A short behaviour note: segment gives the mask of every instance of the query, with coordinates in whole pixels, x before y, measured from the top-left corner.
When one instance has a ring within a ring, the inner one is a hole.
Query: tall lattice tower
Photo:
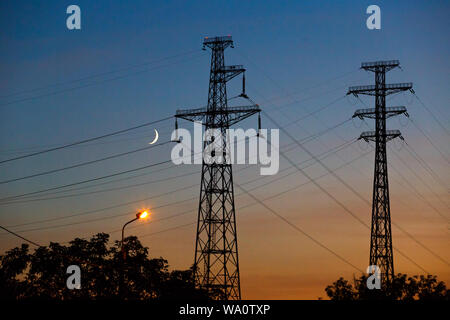
[[[412,83],[385,84],[385,80],[386,72],[399,66],[399,60],[393,60],[391,61],[382,61],[362,63],[361,68],[367,71],[375,72],[375,85],[359,86],[350,87],[347,94],[352,94],[356,96],[360,94],[375,96],[375,108],[364,109],[360,109],[355,112],[353,116],[354,117],[375,119],[375,131],[363,132],[358,139],[375,142],[375,156],[371,232],[370,253],[370,258],[369,265],[377,265],[381,270],[381,282],[384,287],[388,286],[394,275],[391,224],[387,161],[386,146],[386,142],[397,137],[403,138],[399,130],[386,130],[386,119],[390,117],[402,114],[408,115],[405,106],[391,107],[386,108],[386,96],[398,92],[408,90],[412,90]]]
[[[213,161],[212,163],[203,158],[202,167],[194,265],[195,282],[198,286],[211,292],[218,293],[220,299],[227,300],[237,300],[241,299],[239,266],[234,197],[232,166],[230,162]],[[214,146],[216,140],[210,139],[206,137],[203,143],[203,150],[209,146],[209,150],[222,150],[224,157],[230,154],[229,146],[226,144],[227,130],[230,126],[260,111],[258,105],[235,107],[228,107],[226,85],[228,81],[245,71],[242,65],[225,66],[224,55],[224,49],[234,46],[231,36],[220,37],[204,38],[203,49],[209,48],[211,52],[211,61],[208,100],[207,107],[187,110],[177,110],[175,117],[193,121],[201,121],[205,128],[205,133],[210,129],[220,130],[224,147]],[[246,97],[245,92],[240,95]],[[214,151],[210,154],[214,157]]]

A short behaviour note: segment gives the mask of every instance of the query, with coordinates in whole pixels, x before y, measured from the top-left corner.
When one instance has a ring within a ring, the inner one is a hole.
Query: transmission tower
[[[399,66],[399,60],[382,61],[361,63],[361,68],[367,71],[374,72],[375,76],[375,85],[359,86],[350,87],[346,95],[351,94],[356,95],[361,94],[370,95],[375,97],[375,108],[363,109],[356,110],[353,116],[362,119],[366,118],[375,119],[375,131],[371,131],[363,132],[358,139],[375,142],[375,156],[371,232],[370,253],[370,258],[369,265],[375,265],[379,267],[381,271],[381,282],[383,286],[388,286],[393,278],[394,274],[394,270],[392,244],[391,221],[388,176],[386,146],[386,142],[395,138],[399,137],[403,139],[399,130],[386,130],[386,119],[395,116],[402,114],[408,115],[405,106],[390,107],[386,108],[386,96],[395,93],[408,90],[412,90],[412,83],[385,84],[386,71],[387,72]]]
[[[239,267],[232,169],[232,163],[215,161],[211,163],[203,158],[202,167],[194,265],[194,277],[197,286],[211,292],[219,295],[219,299],[228,300],[241,300]],[[187,110],[177,110],[175,117],[191,121],[201,121],[205,128],[205,133],[209,129],[219,130],[222,137],[223,146],[216,149],[214,144],[216,140],[205,139],[203,143],[203,150],[209,146],[209,150],[222,150],[224,157],[230,154],[229,145],[226,144],[227,130],[230,126],[261,111],[257,105],[236,107],[228,107],[226,86],[227,82],[245,71],[242,65],[225,66],[224,55],[224,49],[234,46],[231,36],[204,38],[203,49],[209,48],[211,52],[211,61],[208,100],[207,107]],[[245,78],[243,78],[243,91],[240,96],[245,97]],[[214,151],[210,154],[214,157]]]

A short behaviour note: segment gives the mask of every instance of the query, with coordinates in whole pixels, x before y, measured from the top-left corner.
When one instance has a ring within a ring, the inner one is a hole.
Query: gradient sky
[[[443,1],[200,1],[0,1],[0,160],[126,128],[173,115],[178,108],[203,107],[207,100],[210,54],[200,49],[203,36],[232,35],[236,46],[226,50],[226,63],[246,65],[247,93],[280,123],[286,124],[337,100],[330,107],[286,129],[300,139],[324,130],[350,118],[356,108],[373,107],[373,99],[344,97],[348,85],[373,84],[373,74],[358,69],[362,61],[399,59],[402,67],[387,73],[387,82],[413,82],[415,92],[447,131],[440,126],[411,93],[401,93],[389,98],[388,105],[405,105],[414,124],[400,117],[388,121],[389,129],[400,129],[407,142],[441,180],[435,178],[415,160],[400,141],[392,142],[388,151],[392,220],[446,261],[450,260],[448,211],[449,151],[449,48],[449,2]],[[135,223],[126,233],[138,235],[153,255],[167,258],[171,268],[187,269],[193,261],[200,166],[178,166],[165,165],[95,183],[139,175],[141,176],[57,195],[101,190],[183,175],[166,181],[113,191],[59,199],[0,205],[0,224],[44,245],[50,241],[63,242],[101,232],[111,233],[112,239],[118,239],[120,227],[139,209],[165,206],[154,210],[148,223]],[[291,228],[258,204],[243,208],[254,201],[236,189],[236,199],[242,292],[245,299],[293,299],[325,297],[324,287],[341,276],[351,278],[357,271]],[[305,185],[265,203],[361,269],[366,269],[368,262],[370,232],[312,184]],[[0,165],[0,180],[5,180],[62,167],[146,146],[153,137],[153,126],[76,147]],[[93,178],[169,159],[171,146],[167,145],[124,157],[41,177],[0,185],[1,198]],[[332,170],[351,160],[357,160],[335,172],[368,200],[372,201],[373,153],[368,145],[361,141],[323,160]],[[450,267],[393,226],[393,244],[423,268],[450,284]],[[367,126],[355,119],[304,145],[316,155],[358,136]],[[289,176],[272,183],[279,176],[267,177],[245,185],[261,199],[309,181],[302,174],[291,168],[278,174]],[[371,208],[329,175],[316,181],[369,224]],[[72,4],[81,6],[82,30],[70,32],[66,27],[66,7]],[[381,7],[381,30],[367,30],[365,9],[373,3]],[[235,182],[243,184],[258,177],[258,166],[235,165]],[[394,251],[395,272],[418,274],[424,271]],[[21,244],[22,240],[1,232],[0,252]],[[133,204],[45,223],[36,221],[92,211],[132,201]],[[161,141],[167,141],[175,123],[171,120],[154,125],[161,133]],[[296,148],[286,154],[295,161],[307,161],[309,156]],[[316,164],[305,169],[313,178],[324,174],[325,170]],[[240,81],[236,79],[228,87],[229,98],[240,93]],[[256,126],[256,117],[242,122],[243,127]],[[281,132],[280,145],[293,142]],[[274,128],[269,120],[263,117],[263,128]],[[192,209],[192,211],[174,218],[163,218]],[[195,199],[176,205],[164,205],[191,198]],[[158,197],[153,196],[184,188],[180,191]],[[290,165],[282,159],[281,169]],[[184,127],[191,129],[191,123],[183,122]],[[246,103],[234,100],[229,105]]]

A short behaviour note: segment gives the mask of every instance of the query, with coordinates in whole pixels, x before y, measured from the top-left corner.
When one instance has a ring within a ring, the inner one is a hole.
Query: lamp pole
[[[148,216],[148,212],[147,211],[143,211],[137,213],[135,218],[129,221],[123,225],[122,232],[121,248],[122,258],[122,270],[120,278],[121,277],[119,291],[120,289],[120,295],[123,295],[124,281],[124,271],[125,267],[126,253],[124,245],[124,231],[126,226],[131,223],[137,220],[146,218]]]
[[[126,226],[131,223],[139,219],[139,217],[137,217],[133,219],[124,224],[124,225],[122,229],[122,235],[121,246],[122,258],[124,262],[126,259],[126,254],[124,246],[124,231]]]
[[[122,229],[122,238],[121,245],[122,257],[125,262],[126,259],[126,254],[124,246],[124,231],[126,226],[131,223],[139,219],[143,219],[147,217],[148,216],[148,212],[146,211],[142,211],[144,212],[139,212],[136,214],[136,218],[133,219],[124,224],[123,228]]]

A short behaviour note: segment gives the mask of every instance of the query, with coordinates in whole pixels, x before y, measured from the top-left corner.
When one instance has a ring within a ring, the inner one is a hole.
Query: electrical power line
[[[301,233],[315,243],[332,254],[345,263],[349,265],[353,268],[361,272],[365,272],[357,267],[337,253],[313,237],[305,231],[296,225],[291,222],[286,218],[278,213],[256,197],[246,189],[241,186],[235,182],[236,185],[244,192],[254,200],[273,214],[280,219],[297,231]]]
[[[427,199],[407,178],[390,162],[389,165],[400,177],[413,192],[420,198],[432,209],[439,215],[443,217],[446,221],[447,219],[443,213],[438,209],[429,201]],[[397,201],[401,202],[405,205],[411,207],[406,203],[401,201],[400,197]],[[363,121],[366,126],[370,129],[371,129],[369,125],[368,125],[366,121]],[[398,156],[392,148],[391,147],[391,151],[398,157]],[[404,185],[403,183],[398,180],[395,180],[402,185]],[[404,141],[407,146],[409,144],[405,141]]]
[[[448,188],[446,184],[441,180],[439,176],[432,168],[412,147],[406,140],[405,143],[407,147],[406,150],[425,170],[429,172],[432,177],[443,186],[446,191],[448,191]]]
[[[0,201],[7,201],[29,195],[32,195],[49,191],[57,190],[72,186],[83,184],[104,179],[124,174],[128,173],[142,170],[148,168],[171,162],[172,160],[163,161],[144,166],[115,173],[111,174],[90,179],[80,181],[68,184],[58,186],[40,190],[21,194],[14,196],[6,197],[0,199]]]
[[[424,179],[417,174],[415,170],[408,165],[392,148],[390,148],[392,152],[403,165],[405,167],[415,175],[415,177],[421,181],[422,185],[426,186],[429,190],[444,206],[448,208],[448,206],[425,181]],[[444,215],[440,213],[440,214],[444,219],[449,220]]]
[[[36,177],[55,173],[67,170],[84,166],[104,161],[120,157],[147,150],[167,144],[172,142],[171,140],[148,146],[125,152],[97,159],[61,168],[51,170],[30,175],[12,179],[1,181],[0,180],[0,184],[4,184],[13,182],[32,178]]]
[[[314,157],[319,164],[330,173],[360,199],[370,206],[370,203],[363,197],[352,187],[339,176],[333,172],[319,159],[318,159],[307,149],[302,144],[298,143],[301,148],[312,157]],[[361,223],[370,229],[368,225],[365,223],[350,210],[316,182],[313,183],[342,207],[350,214]],[[423,244],[410,234],[405,232],[410,238],[421,246],[434,256],[439,258],[441,261],[445,261],[444,259]],[[266,113],[262,111],[265,115],[287,135],[290,139],[294,141],[298,141],[282,127],[280,127],[276,121]],[[292,161],[282,152],[280,152],[288,161],[292,163]],[[405,230],[393,222],[392,224],[394,225],[402,231]],[[299,168],[299,169],[305,176],[309,178],[309,175],[305,172]],[[448,262],[444,262],[448,265],[450,265]]]
[[[311,180],[307,181],[307,182],[276,194],[268,197],[262,200],[257,199],[259,198],[253,197],[253,199],[257,201],[240,207],[241,210],[249,207],[259,203],[261,204],[278,217],[295,229],[306,236],[311,240],[329,252],[336,256],[341,260],[362,272],[363,271],[354,266],[339,255],[335,252],[307,234],[289,221],[275,212],[262,202],[281,196],[286,193],[298,188],[311,182]],[[180,225],[159,231],[141,235],[139,235],[140,238],[175,230],[188,226],[194,225],[196,222]],[[415,265],[419,268],[428,273],[428,272],[415,262],[397,249],[396,250],[399,254]],[[316,180],[328,174],[326,173],[314,179]],[[255,188],[251,189],[247,189],[247,193],[254,190]],[[236,184],[241,190],[245,191],[240,185]],[[137,228],[142,226],[139,225],[134,227]],[[363,156],[367,155],[369,152],[362,155]],[[117,232],[121,230],[116,230],[112,232]],[[194,212],[193,210],[188,212]]]
[[[137,213],[134,211],[129,211],[129,212],[112,215],[108,216],[104,216],[97,218],[68,223],[42,227],[32,228],[20,230],[19,232],[25,233],[26,232],[30,232],[46,230],[77,225],[89,223],[103,221],[106,219],[111,219],[131,215]],[[197,199],[194,197],[189,198],[173,202],[151,208],[148,210],[156,210],[162,208],[180,204]],[[159,195],[151,198],[157,198],[163,195]],[[181,190],[176,190],[179,191]]]
[[[172,160],[167,160],[156,163],[136,168],[107,175],[95,178],[85,180],[77,182],[45,189],[26,193],[14,196],[4,197],[6,198],[0,198],[0,202],[8,201],[26,196],[42,193],[49,191],[57,190],[72,186],[83,184],[94,181],[96,181],[128,173],[141,170],[152,167],[167,163],[172,162]],[[201,151],[196,154],[202,153]],[[186,156],[191,157],[192,155]],[[182,157],[185,158],[187,157]]]
[[[338,176],[334,174],[332,175],[336,177],[336,178],[360,198],[370,206],[370,203],[358,193],[350,186],[346,183]],[[279,86],[277,82],[267,75],[265,73],[265,76],[271,80],[276,85],[282,89],[284,89],[280,86]],[[434,255],[436,255],[434,252],[427,248],[421,243],[420,244],[421,246],[427,249],[427,251],[428,251]],[[272,118],[272,120],[280,129],[286,133],[288,132],[282,127],[274,122],[274,121]],[[289,135],[293,141],[297,141],[297,144],[301,147],[302,147],[300,143],[290,135],[288,133],[288,137]],[[318,161],[328,172],[329,170],[321,161]],[[406,256],[404,256],[408,259],[418,266],[415,262]],[[307,149],[303,148],[308,154],[312,155]],[[420,243],[417,239],[413,238],[411,238],[416,242]],[[249,99],[252,103],[256,103],[253,100]],[[266,111],[262,111],[263,113],[267,115]],[[424,270],[423,268],[419,266],[422,270]],[[399,251],[398,248],[397,251]]]
[[[45,172],[14,179],[7,180],[5,181],[1,181],[0,184],[5,183],[26,179],[39,176],[46,174],[53,173],[65,170],[82,166],[102,161],[117,157],[136,152],[144,150],[150,148],[148,147],[132,151],[119,154],[100,159],[94,160],[63,168],[52,170]],[[348,119],[336,125],[302,139],[303,140],[311,141],[324,134],[344,124],[351,120]],[[38,191],[17,196],[0,199],[3,203],[11,203],[7,200],[13,200],[18,197],[22,198],[23,197],[33,195],[37,193],[41,193],[43,192],[55,190],[54,188]],[[121,130],[121,132],[128,131],[128,129],[124,129],[126,130]],[[92,138],[89,140],[96,139],[97,138]],[[4,202],[5,200],[9,202]],[[58,190],[60,187],[57,187]]]
[[[287,127],[293,124],[297,124],[297,123],[306,119],[307,118],[323,111],[339,101],[345,98],[347,96],[342,96],[338,98],[329,103],[324,105],[318,109],[307,114],[298,119],[295,120],[285,125],[285,127]]]
[[[305,182],[262,199],[262,201],[270,200],[281,196],[287,193],[297,189],[312,182],[310,180]],[[130,227],[130,229],[135,229],[143,227],[148,224],[153,222],[167,219],[188,213],[195,213],[196,211],[194,208],[193,210],[189,210],[166,217]],[[370,151],[361,155],[356,158],[351,160],[336,168],[333,170],[338,170],[344,167],[366,155],[372,152]],[[253,191],[260,188],[282,179],[278,177],[268,183],[260,185],[246,190]],[[241,210],[248,208],[257,204],[257,202],[252,202],[252,203],[241,206],[238,208]],[[186,225],[179,226],[162,231],[156,233],[161,233],[166,231],[170,231],[184,226],[191,225],[195,224],[197,222],[193,222]],[[106,232],[110,234],[121,231],[121,229],[116,229],[108,232]],[[325,173],[315,178],[317,180],[329,174]],[[247,181],[240,185],[246,185],[254,181]],[[241,196],[245,195],[245,193],[241,193],[236,196]],[[140,237],[147,236],[145,235],[137,235]],[[291,176],[289,174],[282,177]],[[150,236],[155,233],[151,233]]]
[[[433,112],[432,112],[430,108],[428,108],[418,96],[416,93],[412,93],[426,111],[428,111],[428,112],[439,126],[444,130],[449,137],[450,135],[450,133],[448,129],[440,122],[439,118],[435,116]]]
[[[402,179],[411,189],[414,193],[420,197],[426,204],[447,221],[448,219],[445,215],[430,202],[429,202],[423,194],[419,192],[419,191],[402,173],[391,163],[390,162],[390,166]],[[390,148],[396,157],[398,157],[401,162],[408,168],[421,180],[422,180],[415,172],[415,171],[408,166],[405,161],[403,161],[395,151],[391,148]],[[366,121],[363,121],[366,126],[370,129],[370,126],[368,125]],[[407,144],[406,140],[405,143]]]
[[[25,154],[53,147],[62,145],[63,143],[55,144],[38,145],[27,147],[12,149],[4,149],[0,151],[0,154],[13,155]],[[72,147],[90,147],[94,146],[118,143],[130,141],[134,141],[145,138],[147,139],[154,136],[154,128],[148,129],[143,132],[150,132],[151,130],[152,135],[149,133],[135,137],[131,137],[124,139],[120,139],[108,141],[102,141],[93,143],[77,145]],[[128,133],[118,134],[118,136],[127,135],[133,135],[138,134],[142,132],[126,132]],[[172,129],[167,130],[157,130],[160,136],[164,134],[172,131]]]
[[[68,92],[75,90],[81,89],[104,83],[113,81],[118,80],[132,76],[141,74],[147,72],[156,70],[165,67],[173,65],[193,59],[194,58],[189,58],[191,59],[186,59],[172,63],[164,65],[156,66],[152,68],[146,69],[123,75],[112,78],[102,80],[95,82],[64,89],[48,93],[46,93],[30,97],[15,100],[0,104],[0,107],[14,104],[33,100],[49,96],[51,96]],[[203,56],[201,55],[196,58]]]
[[[409,121],[415,126],[417,130],[419,130],[421,133],[427,140],[431,145],[442,157],[447,163],[448,164],[450,164],[450,162],[448,159],[442,152],[435,144],[431,139],[417,123],[410,118],[409,117]]]
[[[357,69],[347,72],[338,75],[320,82],[310,87],[301,89],[294,92],[289,92],[282,87],[271,77],[251,59],[250,59],[243,53],[241,49],[235,51],[250,63],[256,68],[260,70],[263,75],[271,81],[277,86],[281,89],[287,93],[282,96],[292,97],[296,94],[319,87],[323,86],[323,85],[334,81],[339,79],[344,78],[359,71],[359,69]],[[274,99],[263,100],[265,103],[273,101]],[[299,103],[299,101],[294,98],[294,103]],[[342,88],[340,87],[335,89],[337,90]],[[300,101],[304,103],[304,100]]]
[[[71,218],[77,216],[83,215],[86,213],[81,213],[75,214],[69,216],[59,217],[30,222],[9,226],[10,227],[15,227],[35,224],[44,223]],[[193,184],[188,186],[187,186],[151,197],[142,199],[135,201],[124,203],[127,205],[132,203],[141,202],[147,200],[151,200],[163,196],[171,194],[197,186],[197,184]],[[350,144],[346,143],[339,146],[316,156],[324,158],[329,157],[329,156],[338,152],[349,146],[353,141]],[[280,180],[291,175],[290,173],[286,174],[287,175],[277,177],[271,181],[260,186],[253,189],[257,189]],[[259,177],[252,180],[246,181],[243,185],[249,184],[262,179],[265,177]],[[40,230],[44,230],[47,228],[41,228],[21,230],[21,232],[24,232]],[[315,164],[313,162],[302,167],[304,169]],[[88,211],[87,214],[98,212],[104,210],[96,210],[94,211]],[[359,157],[336,169],[338,169],[360,158]],[[288,167],[279,171],[281,172],[289,170],[292,167]],[[302,161],[297,164],[307,162],[312,159],[307,159],[309,160]],[[248,167],[242,168],[244,169],[237,170],[237,172],[247,169]],[[124,204],[120,204],[113,207],[114,209]],[[100,219],[96,220],[88,220],[88,222],[102,220]],[[59,225],[62,226],[69,226],[70,224]],[[104,209],[107,210],[111,209],[112,207],[109,207]],[[194,199],[196,197],[185,200],[185,201]]]
[[[72,80],[65,81],[57,83],[50,84],[46,86],[30,89],[15,92],[0,96],[0,98],[7,98],[13,96],[40,91],[50,88],[62,86],[68,84],[85,81],[88,80],[106,75],[128,70],[135,68],[144,66],[156,63],[178,57],[195,53],[199,53],[202,51],[197,49],[188,51],[178,54],[151,61],[132,65],[109,71],[98,73]]]
[[[117,187],[86,192],[57,196],[48,197],[22,200],[17,201],[5,202],[0,203],[0,205],[16,204],[21,203],[36,202],[49,200],[62,199],[81,196],[90,195],[107,192],[114,191],[122,190],[130,188],[142,186],[160,182],[164,182],[170,180],[193,175],[198,174],[198,170],[193,172],[190,172],[185,174],[177,175],[172,177],[153,180],[148,181],[141,183],[132,184],[124,186]]]
[[[174,230],[195,224],[195,222],[185,224],[173,227],[163,230],[141,235],[137,235],[141,238]],[[312,181],[308,181],[301,184],[278,193],[270,196],[262,200],[262,201],[266,201],[280,196],[286,193],[296,189],[300,187],[310,183]],[[286,222],[309,238],[317,244],[324,248],[328,251],[335,255],[332,250],[328,248],[307,234],[302,230],[298,230],[299,228],[288,221],[282,217],[282,221]],[[131,228],[138,228],[146,225],[153,222],[168,219],[189,213],[195,212],[195,210],[188,210],[170,216],[159,219],[140,225],[135,226]],[[250,189],[246,189],[246,192],[240,194],[237,196],[241,196],[257,189],[265,186],[268,184],[263,184]],[[352,160],[345,164],[344,164],[334,170],[337,170],[343,167],[365,155],[369,153],[368,151],[366,154],[363,154],[357,158]],[[252,206],[261,202],[257,201],[240,207],[241,210]],[[251,183],[253,181],[248,181],[238,187],[244,190],[242,186],[246,184]],[[319,179],[329,173],[326,173],[314,179]],[[108,232],[111,233],[118,232],[121,230],[119,229]],[[279,180],[278,176],[275,180]],[[268,182],[273,183],[274,181]],[[276,216],[281,217],[277,215],[277,213]]]
[[[447,221],[448,221],[448,218],[437,209],[432,203],[428,201],[424,195],[420,193],[417,189],[405,176],[391,163],[390,166],[405,182],[424,202],[437,213],[443,218]]]
[[[309,136],[305,138],[300,139],[299,141],[302,143],[306,143],[312,141],[337,128],[351,121],[352,120],[350,117],[349,119],[342,121],[339,123],[333,126],[327,128],[315,134]]]
[[[40,245],[39,244],[28,239],[12,231],[2,226],[0,226],[0,228],[17,237],[23,239],[21,240],[25,240],[25,241],[34,245],[38,247],[42,246]]]

